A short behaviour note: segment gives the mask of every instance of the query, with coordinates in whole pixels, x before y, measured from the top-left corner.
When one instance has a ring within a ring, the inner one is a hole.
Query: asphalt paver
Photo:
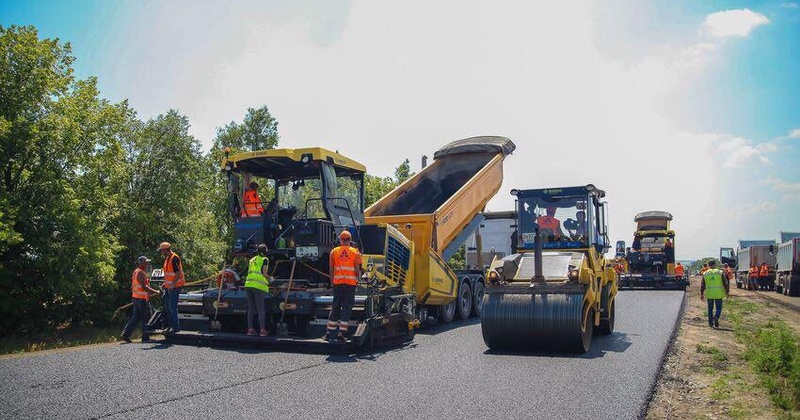
[[[624,291],[618,296],[616,330],[611,336],[595,336],[587,354],[535,354],[490,352],[483,342],[478,318],[420,330],[412,344],[368,354],[334,355],[200,347],[180,345],[134,343],[40,354],[0,360],[0,418],[269,418],[273,419],[380,418],[384,419],[417,418],[463,419],[581,418],[614,419],[639,417],[645,410],[682,306],[683,291]]]

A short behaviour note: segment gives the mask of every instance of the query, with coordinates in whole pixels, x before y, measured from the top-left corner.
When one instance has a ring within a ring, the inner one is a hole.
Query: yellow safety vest
[[[269,292],[269,280],[262,274],[262,267],[269,264],[268,258],[258,255],[250,259],[247,277],[246,276],[245,288],[254,288],[265,292]]]
[[[723,278],[721,270],[717,269],[709,269],[704,273],[705,289],[705,295],[707,299],[723,299],[725,296],[725,291],[723,283]]]

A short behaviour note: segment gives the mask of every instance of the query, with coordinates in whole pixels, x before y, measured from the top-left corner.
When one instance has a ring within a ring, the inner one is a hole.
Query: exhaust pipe
[[[535,229],[534,244],[534,260],[535,264],[534,271],[534,276],[531,280],[531,283],[541,283],[545,282],[545,277],[543,276],[542,259],[542,241],[540,232],[538,228]]]

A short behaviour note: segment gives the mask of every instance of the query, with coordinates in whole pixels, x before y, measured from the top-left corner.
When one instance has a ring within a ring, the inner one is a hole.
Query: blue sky
[[[609,193],[612,239],[630,240],[634,213],[661,208],[674,213],[679,259],[715,254],[718,246],[730,246],[739,238],[776,238],[779,231],[800,230],[800,77],[800,4],[790,1],[554,2],[545,6],[530,2],[408,1],[404,2],[330,1],[319,3],[268,1],[224,2],[176,0],[166,1],[0,1],[0,25],[35,24],[42,35],[72,42],[78,77],[97,76],[102,94],[115,102],[126,98],[144,119],[174,108],[188,115],[193,133],[207,147],[217,127],[242,118],[247,108],[267,104],[280,123],[281,147],[317,145],[337,149],[366,164],[371,173],[387,176],[407,156],[414,165],[447,141],[479,134],[509,135],[518,145],[517,152],[507,161],[504,187],[488,207],[493,211],[511,208],[510,189],[595,183]]]

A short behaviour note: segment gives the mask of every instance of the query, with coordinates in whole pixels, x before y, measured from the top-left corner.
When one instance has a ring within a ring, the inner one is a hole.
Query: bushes
[[[747,348],[745,358],[761,375],[762,384],[768,389],[772,402],[783,410],[800,409],[800,349],[797,338],[789,327],[782,321],[770,321],[769,323],[756,329],[749,340],[745,341]]]

